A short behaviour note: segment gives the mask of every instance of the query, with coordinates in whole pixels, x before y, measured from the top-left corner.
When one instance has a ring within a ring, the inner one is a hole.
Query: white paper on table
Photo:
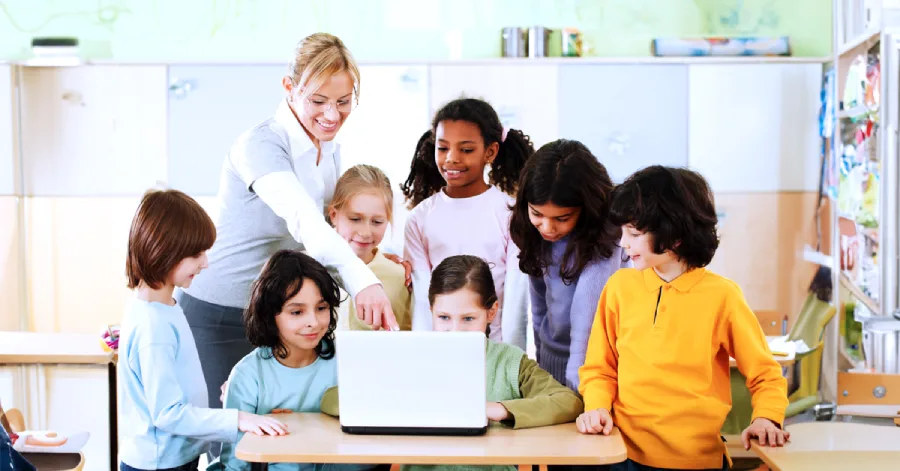
[[[90,436],[89,432],[65,433],[61,433],[57,432],[58,436],[68,438],[64,444],[57,446],[44,446],[26,445],[28,435],[34,435],[39,437],[45,435],[48,431],[24,431],[18,434],[18,438],[13,446],[15,450],[21,453],[79,453],[85,445]]]
[[[782,336],[778,337],[772,337],[768,338],[768,344],[770,349],[773,353],[781,353],[787,356],[792,357],[796,355],[796,353],[800,352],[800,346],[797,341],[788,341],[786,337]],[[805,346],[805,342],[799,341],[801,343]]]

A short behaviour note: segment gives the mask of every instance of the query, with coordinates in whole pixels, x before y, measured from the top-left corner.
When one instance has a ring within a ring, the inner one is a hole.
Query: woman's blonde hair
[[[323,84],[327,78],[345,71],[349,73],[353,82],[354,99],[358,100],[360,85],[360,74],[355,60],[350,52],[339,38],[327,33],[314,33],[301,40],[296,46],[288,71],[293,85],[308,88],[307,94],[311,93]]]
[[[392,222],[392,214],[393,194],[389,178],[378,168],[370,165],[360,164],[350,168],[338,179],[330,208],[335,211],[341,211],[343,207],[347,205],[352,198],[363,193],[375,191],[384,198],[385,205],[388,222]]]

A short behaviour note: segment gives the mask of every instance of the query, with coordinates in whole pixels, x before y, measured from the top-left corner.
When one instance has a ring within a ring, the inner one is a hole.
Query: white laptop
[[[336,335],[336,356],[338,368],[340,422],[343,432],[357,434],[479,435],[486,431],[488,423],[486,415],[486,335],[481,332],[434,332],[338,331]]]

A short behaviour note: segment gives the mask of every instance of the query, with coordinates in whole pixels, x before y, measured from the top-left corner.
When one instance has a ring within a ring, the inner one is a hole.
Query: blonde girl
[[[389,298],[398,324],[401,330],[411,330],[411,295],[406,285],[406,275],[404,266],[389,258],[378,247],[384,237],[388,225],[392,223],[392,210],[393,194],[389,178],[379,169],[369,165],[357,165],[347,170],[337,182],[334,196],[328,214],[330,221],[337,232],[349,245],[359,259],[365,263],[382,284]],[[366,322],[358,317],[352,303],[347,303],[350,313],[345,317],[348,321],[346,326],[353,330],[370,330],[371,328]]]

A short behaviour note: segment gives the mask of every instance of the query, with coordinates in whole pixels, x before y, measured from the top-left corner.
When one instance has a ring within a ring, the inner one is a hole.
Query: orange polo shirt
[[[777,362],[773,358],[757,318],[747,304],[740,289],[733,281],[701,268],[688,271],[671,282],[664,282],[653,270],[619,269],[607,282],[600,298],[588,345],[585,363],[580,370],[580,391],[584,398],[585,410],[603,408],[611,411],[614,423],[622,433],[630,459],[646,466],[665,468],[700,469],[721,468],[726,451],[719,433],[731,408],[729,356],[734,357],[752,395],[753,418],[762,417],[782,425],[788,402],[786,381]]]

